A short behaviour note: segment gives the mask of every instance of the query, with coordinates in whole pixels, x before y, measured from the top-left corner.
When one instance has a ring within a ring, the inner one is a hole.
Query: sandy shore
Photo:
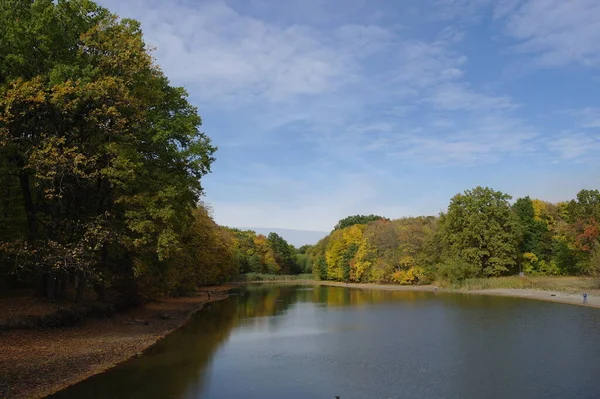
[[[371,289],[401,291],[432,291],[452,293],[504,296],[541,300],[596,308],[600,308],[600,292],[596,291],[588,292],[588,304],[583,304],[582,293],[573,293],[562,291],[527,289],[512,289],[508,288],[500,289],[470,290],[444,289],[432,285],[414,286],[410,286],[363,283],[348,283],[328,281],[300,280],[284,280],[280,281],[264,281],[255,283],[269,284],[267,283],[308,284],[334,286],[346,287],[362,289]]]
[[[210,300],[207,293],[203,292],[194,297],[168,298],[119,314],[107,319],[90,319],[75,327],[0,331],[0,399],[42,398],[110,368],[140,353],[183,324],[206,303],[226,298],[233,285],[224,285],[216,287],[202,288],[210,291]]]
[[[505,296],[541,300],[583,306],[596,308],[600,308],[600,295],[591,293],[588,292],[587,304],[583,303],[582,294],[577,294],[558,291],[552,291],[528,289],[507,289],[491,289],[483,290],[461,291],[455,291],[457,292],[487,295]]]

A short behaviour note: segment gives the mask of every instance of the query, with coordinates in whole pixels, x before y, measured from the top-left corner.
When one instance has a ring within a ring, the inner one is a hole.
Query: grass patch
[[[583,290],[594,291],[600,290],[600,278],[596,277],[553,276],[531,276],[525,277],[511,276],[509,277],[477,278],[467,279],[459,283],[450,285],[449,288],[467,290],[506,289],[530,289],[571,292],[575,293]]]
[[[313,280],[314,278],[312,274],[285,275],[270,274],[254,273],[249,273],[240,276],[240,281],[248,282],[265,281],[285,281],[308,280]]]

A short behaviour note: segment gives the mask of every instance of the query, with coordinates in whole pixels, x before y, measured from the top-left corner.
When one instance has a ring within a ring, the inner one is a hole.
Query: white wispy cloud
[[[451,25],[444,27],[437,37],[439,41],[445,42],[449,44],[456,44],[461,42],[466,36],[466,31],[459,26]]]
[[[467,62],[467,58],[463,55],[456,53],[447,47],[447,43],[440,41],[429,43],[421,41],[407,40],[400,44],[397,49],[397,61],[393,79],[395,83],[400,83],[416,89],[420,89],[429,87],[452,80],[454,80],[462,76],[464,72],[461,68]]]
[[[479,21],[484,11],[494,0],[435,0],[431,8],[435,17],[444,20],[460,20],[470,22]]]
[[[596,0],[578,0],[574,1],[556,0],[526,0],[517,5],[514,1],[501,1],[496,10],[496,18],[504,20],[506,33],[518,41],[514,48],[517,52],[534,55],[535,59],[534,64],[543,67],[558,67],[570,64],[578,64],[588,66],[600,66],[600,48],[598,44],[600,40],[600,3]]]
[[[280,127],[289,122],[320,119],[310,107],[315,100],[345,106],[349,97],[360,101],[358,107],[392,99],[403,100],[428,96],[436,86],[458,81],[463,75],[467,57],[451,49],[452,45],[461,40],[464,33],[458,26],[448,26],[442,29],[436,40],[429,42],[413,39],[377,25],[343,24],[331,30],[319,31],[307,25],[280,25],[243,14],[222,1],[205,1],[197,3],[168,3],[145,0],[126,2],[102,1],[120,14],[141,20],[147,41],[157,48],[156,57],[168,76],[178,83],[190,87],[194,98],[202,102],[221,103],[231,106],[252,106],[266,101],[277,105],[279,113],[268,110],[278,122],[270,122],[271,126]],[[444,99],[451,95],[450,88],[464,106],[473,107],[478,100],[493,106],[508,106],[509,100],[502,96],[484,95],[471,88],[455,85],[437,89],[436,102],[445,107],[451,105]],[[465,7],[470,5],[470,1],[443,1],[447,7]],[[374,57],[387,67],[381,71],[373,65],[366,66]],[[352,116],[356,110],[355,103],[350,105],[345,113]],[[410,103],[395,105],[407,109]],[[324,4],[312,2],[314,7]]]
[[[111,8],[116,10],[122,15],[135,17],[143,23],[146,40],[157,48],[156,56],[167,75],[180,84],[195,87],[194,96],[202,100],[242,103],[259,100],[282,101],[294,96],[315,95],[332,91],[354,78],[356,66],[350,43],[360,43],[356,38],[363,38],[363,43],[385,37],[376,28],[346,27],[338,32],[339,40],[335,41],[333,37],[323,38],[319,32],[307,26],[294,25],[282,27],[240,14],[224,2],[216,1],[185,4],[165,2],[139,1],[116,3]],[[113,5],[113,0],[104,2]]]
[[[447,165],[482,164],[493,163],[507,156],[518,156],[533,152],[539,145],[537,141],[539,135],[537,131],[520,120],[515,118],[492,116],[472,117],[462,128],[451,125],[447,127],[443,125],[433,133],[425,129],[421,129],[421,135],[413,134],[399,137],[396,148],[398,149],[397,156],[409,162],[421,162]]]
[[[523,3],[523,0],[498,0],[494,7],[493,14],[493,18],[497,20],[505,17],[511,13]]]
[[[547,143],[549,149],[560,157],[560,159],[584,162],[588,161],[591,156],[593,159],[597,158],[598,151],[600,151],[600,136],[593,136],[577,132],[569,132],[567,131],[554,136],[549,139]]]
[[[233,226],[254,226],[258,224],[264,226],[292,226],[297,229],[330,231],[338,220],[351,214],[376,212],[385,215],[398,217],[405,214],[415,214],[420,211],[409,207],[385,205],[381,203],[381,188],[371,175],[363,173],[346,173],[322,184],[318,179],[312,182],[312,189],[297,194],[294,199],[287,201],[278,201],[276,197],[271,200],[249,200],[242,203],[238,201],[216,201],[212,203],[215,217],[220,223]],[[285,180],[285,176],[281,176],[263,184],[269,185],[274,184],[273,189],[281,191],[290,186],[280,180]],[[269,171],[270,175],[277,175],[278,171]]]
[[[573,109],[566,112],[576,119],[576,121],[579,125],[584,128],[600,128],[600,108],[590,107],[586,107],[581,109]]]
[[[452,83],[436,87],[432,96],[427,99],[428,102],[439,108],[450,110],[480,110],[509,109],[517,107],[507,96],[494,96],[476,92],[472,90],[467,86],[463,84]]]
[[[244,2],[217,0],[162,2],[155,0],[99,0],[120,15],[141,20],[146,42],[155,47],[157,61],[176,85],[185,85],[209,127],[212,115],[233,120],[224,132],[206,131],[222,148],[217,158],[240,156],[239,166],[203,179],[218,223],[240,226],[288,227],[312,230],[329,230],[340,218],[355,213],[379,213],[390,217],[431,212],[419,205],[432,202],[418,196],[390,198],[390,187],[415,187],[409,178],[418,169],[487,165],[511,158],[527,157],[533,160],[542,149],[565,161],[588,157],[598,141],[582,133],[543,136],[522,110],[523,105],[502,89],[485,89],[468,74],[475,68],[466,53],[468,28],[488,17],[515,42],[514,50],[532,57],[539,66],[558,66],[572,64],[595,65],[600,61],[598,43],[598,3],[590,1],[434,0],[426,4],[432,7],[437,26],[424,34],[395,24],[377,24],[387,16],[354,17],[371,4],[367,0],[274,2],[263,0]],[[256,157],[252,154],[265,148],[285,148],[291,142],[304,157],[298,164],[279,165],[265,151]],[[592,107],[571,112],[585,130],[600,126],[600,112]],[[406,201],[418,205],[395,206]]]

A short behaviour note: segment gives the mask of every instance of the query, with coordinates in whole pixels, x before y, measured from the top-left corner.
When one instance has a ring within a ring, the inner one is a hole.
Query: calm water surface
[[[331,399],[338,394],[342,399],[429,398],[558,398],[600,399],[600,310],[575,306],[512,298],[441,293],[364,290],[335,287],[269,286],[248,286],[239,293],[200,312],[185,326],[139,357],[54,395],[52,399],[96,398],[159,399],[271,398],[300,399]]]

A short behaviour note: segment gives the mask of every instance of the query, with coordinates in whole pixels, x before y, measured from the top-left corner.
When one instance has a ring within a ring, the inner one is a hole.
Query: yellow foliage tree
[[[355,260],[353,266],[351,270],[351,280],[356,282],[369,281],[370,274],[370,270],[373,263],[376,258],[376,249],[367,239],[363,239],[359,246],[355,256]]]
[[[275,260],[274,252],[268,242],[266,236],[260,234],[254,239],[255,249],[256,253],[260,256],[260,260],[264,266],[265,264],[269,273],[278,273],[281,269]]]
[[[325,252],[325,258],[327,266],[327,278],[331,280],[342,280],[343,276],[342,259],[344,249],[343,230],[336,230],[331,234],[328,246]]]

